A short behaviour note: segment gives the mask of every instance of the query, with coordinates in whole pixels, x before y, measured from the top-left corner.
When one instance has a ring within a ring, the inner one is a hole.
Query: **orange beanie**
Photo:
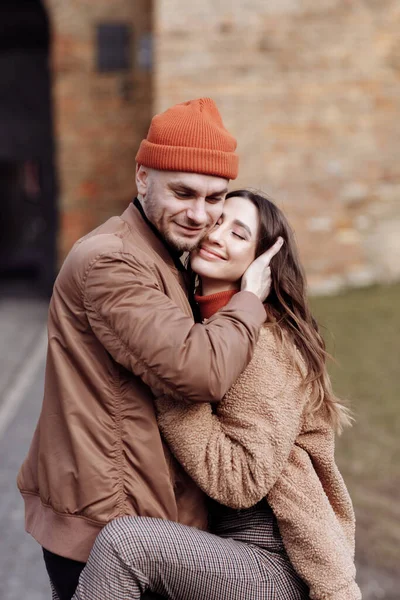
[[[235,179],[238,174],[238,157],[235,151],[237,144],[235,139],[225,128],[215,102],[209,98],[201,98],[175,105],[164,112],[153,117],[146,139],[142,141],[135,159],[137,163],[154,169],[200,173],[231,179]]]

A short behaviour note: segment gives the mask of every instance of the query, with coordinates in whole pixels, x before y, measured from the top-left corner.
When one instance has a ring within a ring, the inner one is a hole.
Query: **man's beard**
[[[162,222],[162,218],[157,201],[152,194],[152,183],[149,184],[143,208],[148,219],[157,229],[168,245],[174,250],[179,253],[190,252],[198,246],[202,238],[206,235],[208,228],[204,230],[200,238],[193,240],[181,238],[179,236],[175,235],[168,230],[164,231],[160,231],[159,227]]]
[[[197,248],[200,242],[204,235],[202,235],[200,239],[196,240],[188,240],[177,238],[172,234],[166,231],[164,238],[167,243],[171,248],[180,253],[185,252],[190,252]]]

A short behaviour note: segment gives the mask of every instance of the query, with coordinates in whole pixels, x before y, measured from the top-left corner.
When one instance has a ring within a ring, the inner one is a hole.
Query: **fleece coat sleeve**
[[[252,506],[268,494],[283,470],[298,433],[305,400],[304,387],[300,373],[285,352],[278,345],[269,329],[263,328],[251,362],[214,412],[211,405],[182,405],[167,397],[160,398],[156,401],[160,429],[179,462],[207,495],[221,503],[234,508],[244,508]]]
[[[338,504],[343,502],[342,508],[346,508],[348,517],[353,514],[345,488],[338,482],[330,492],[330,500],[325,493],[322,482],[318,476],[309,453],[301,445],[295,444],[290,455],[288,462],[277,482],[268,495],[267,499],[277,519],[282,538],[289,557],[296,570],[309,587],[311,600],[360,600],[361,594],[355,580],[355,570],[352,542],[334,510],[331,502],[336,498]]]

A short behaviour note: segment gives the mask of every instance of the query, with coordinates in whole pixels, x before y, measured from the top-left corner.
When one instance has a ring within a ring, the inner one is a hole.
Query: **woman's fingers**
[[[265,262],[263,263],[267,266],[269,265],[271,260],[279,251],[283,245],[284,241],[282,237],[278,237],[275,243],[266,251],[255,260],[260,260]]]
[[[241,288],[242,291],[250,291],[258,296],[262,302],[267,298],[270,292],[272,280],[270,264],[271,259],[278,253],[284,242],[283,237],[278,237],[275,243],[265,252],[252,262],[242,277]]]

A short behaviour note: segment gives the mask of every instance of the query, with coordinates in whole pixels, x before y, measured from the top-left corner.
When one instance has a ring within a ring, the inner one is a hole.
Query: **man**
[[[17,480],[25,502],[27,531],[42,545],[49,576],[60,600],[71,598],[98,531],[111,519],[125,515],[160,517],[203,528],[208,522],[202,494],[174,461],[159,434],[153,406],[153,394],[165,394],[191,402],[219,401],[248,363],[265,315],[262,302],[269,288],[268,256],[254,262],[244,278],[243,291],[205,325],[195,324],[186,292],[180,253],[192,250],[220,217],[229,180],[237,177],[236,141],[224,127],[214,101],[204,98],[177,105],[153,118],[149,132],[138,151],[136,177],[138,197],[120,217],[114,217],[79,241],[69,254],[56,281],[50,306],[48,325],[49,340],[43,406],[31,447]]]

